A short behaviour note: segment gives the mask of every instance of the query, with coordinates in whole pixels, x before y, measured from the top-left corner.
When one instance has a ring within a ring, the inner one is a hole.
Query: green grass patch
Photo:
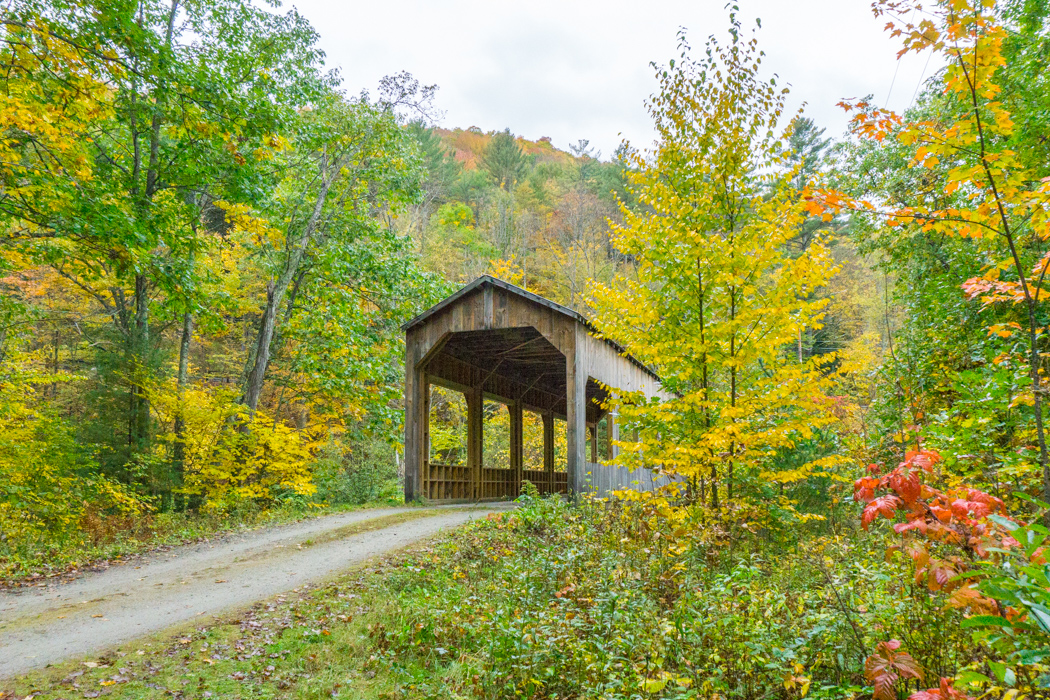
[[[720,539],[716,528],[693,528],[670,534],[658,511],[637,505],[590,502],[573,507],[555,499],[528,499],[518,511],[492,516],[367,565],[319,587],[305,587],[219,621],[127,646],[101,657],[68,663],[4,684],[14,697],[218,698],[674,698],[848,698],[870,693],[863,678],[863,660],[878,641],[897,637],[931,675],[949,675],[976,654],[959,628],[960,613],[902,597],[900,571],[884,562],[880,545],[845,531],[790,545],[743,534],[734,540]]]

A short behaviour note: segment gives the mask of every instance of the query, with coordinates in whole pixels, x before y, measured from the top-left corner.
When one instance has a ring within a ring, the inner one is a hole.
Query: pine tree
[[[480,160],[482,166],[491,176],[498,187],[509,190],[524,176],[528,161],[523,153],[514,136],[508,128],[503,131],[495,133],[488,147]]]

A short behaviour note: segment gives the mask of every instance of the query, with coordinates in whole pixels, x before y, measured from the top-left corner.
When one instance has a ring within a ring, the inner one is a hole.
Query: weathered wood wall
[[[612,344],[592,336],[589,327],[573,312],[487,277],[406,328],[405,427],[405,500],[423,497],[434,500],[479,500],[518,496],[522,479],[530,480],[544,493],[597,491],[603,493],[620,488],[650,488],[658,483],[645,475],[591,463],[585,453],[589,425],[594,425],[602,414],[594,399],[601,392],[595,382],[629,391],[640,391],[647,397],[660,395],[659,381],[650,371],[620,353]],[[429,464],[429,407],[431,383],[465,393],[468,413],[467,466]],[[487,396],[507,403],[511,417],[511,462],[503,469],[485,468],[482,460],[483,401]],[[544,471],[523,469],[522,410],[538,412],[544,420]],[[553,417],[565,418],[568,444],[567,472],[554,472]],[[618,437],[615,421],[609,420],[610,442]]]

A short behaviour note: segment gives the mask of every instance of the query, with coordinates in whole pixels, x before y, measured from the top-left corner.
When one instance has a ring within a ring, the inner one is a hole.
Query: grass
[[[375,673],[370,652],[376,607],[367,603],[388,575],[435,553],[434,545],[419,545],[359,568],[330,584],[297,588],[232,616],[217,619],[204,626],[188,626],[117,648],[100,656],[62,663],[10,682],[0,681],[0,700],[25,697],[44,698],[92,697],[131,698],[193,697],[197,698],[332,697],[372,698],[390,691],[397,686],[388,676]],[[440,513],[420,511],[392,515],[340,528],[340,537]],[[394,601],[383,597],[378,608],[384,608]]]
[[[3,684],[11,697],[66,700],[76,697],[143,698],[349,698],[370,700],[472,698],[663,698],[822,699],[867,697],[863,658],[880,641],[896,636],[935,679],[981,657],[959,631],[959,614],[926,595],[908,602],[898,584],[907,568],[885,564],[882,544],[854,531],[814,536],[800,542],[748,539],[707,539],[709,530],[694,528],[686,535],[672,534],[656,511],[625,504],[585,503],[574,508],[556,499],[528,499],[517,511],[490,517],[364,566],[325,585],[301,588],[217,621],[126,646],[100,657],[70,662]]]
[[[0,540],[0,586],[14,587],[37,584],[50,579],[74,576],[81,572],[105,567],[110,563],[132,556],[181,545],[203,541],[226,534],[285,524],[336,513],[377,507],[404,506],[399,502],[370,503],[365,505],[325,504],[288,501],[269,508],[253,508],[227,514],[176,512],[154,514],[134,519],[124,518],[118,522],[90,519],[82,525],[80,540],[52,544],[29,549],[8,547]]]

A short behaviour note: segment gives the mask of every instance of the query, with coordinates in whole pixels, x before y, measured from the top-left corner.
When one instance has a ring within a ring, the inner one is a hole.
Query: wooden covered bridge
[[[650,489],[659,483],[649,470],[630,471],[600,463],[614,457],[618,428],[616,420],[603,409],[604,386],[643,393],[648,397],[663,395],[657,375],[610,341],[596,338],[590,321],[572,310],[496,278],[484,275],[406,324],[405,433],[405,500],[476,501],[518,497],[524,479],[534,483],[542,493],[606,492],[623,488]],[[434,386],[462,393],[466,406],[465,459],[452,460],[431,447],[431,399]],[[494,464],[482,454],[485,446],[483,406],[487,400],[501,403],[509,409],[509,453],[506,463]],[[542,420],[543,456],[526,465],[522,428],[527,413]],[[564,441],[555,432],[564,429]]]

